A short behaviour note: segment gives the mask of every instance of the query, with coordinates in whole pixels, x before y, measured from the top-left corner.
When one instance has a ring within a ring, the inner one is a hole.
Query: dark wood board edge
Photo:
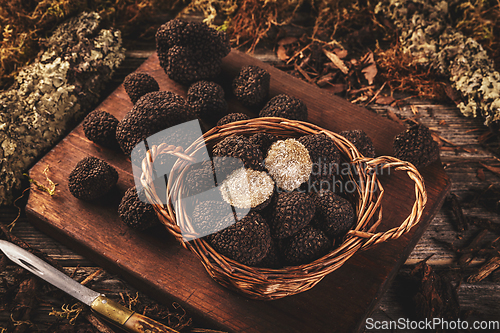
[[[421,225],[416,228],[395,241],[398,242],[402,242],[407,244],[404,248],[401,256],[396,264],[387,276],[384,282],[379,289],[377,294],[369,306],[363,318],[358,321],[358,326],[353,328],[353,332],[363,332],[366,321],[376,308],[381,298],[389,288],[397,274],[423,235],[426,230],[441,208],[451,188],[451,180],[446,176],[445,181],[445,185],[443,188],[443,194],[440,199],[435,201],[432,206],[426,208],[421,220]],[[439,161],[433,164],[441,164],[441,162]]]

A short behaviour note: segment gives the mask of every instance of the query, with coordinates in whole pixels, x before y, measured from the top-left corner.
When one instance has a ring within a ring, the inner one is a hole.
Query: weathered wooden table
[[[478,179],[476,172],[478,165],[477,161],[494,160],[493,156],[479,145],[477,138],[487,130],[481,123],[481,121],[462,117],[454,105],[438,105],[422,100],[412,100],[410,105],[396,109],[385,106],[370,105],[372,110],[384,116],[388,110],[411,118],[417,111],[420,116],[419,121],[437,132],[444,138],[456,144],[467,148],[467,151],[441,150],[441,159],[452,182],[451,191],[457,194],[459,198],[464,198],[471,190],[485,187],[489,184],[500,184],[500,180],[496,174],[485,171],[485,180]],[[452,216],[449,208],[443,207],[430,225],[404,265],[402,271],[408,271],[415,263],[432,256],[427,262],[437,270],[458,271],[455,254],[445,246],[443,242],[462,244],[478,230],[471,227],[460,241],[451,223]],[[97,270],[96,265],[34,228],[23,213],[12,232],[36,248],[45,252],[58,261],[70,272],[76,271],[78,276],[86,276]],[[471,317],[480,320],[498,320],[500,316],[500,285],[487,280],[476,284],[462,283],[459,290],[460,303],[464,312],[471,312]],[[401,285],[400,279],[396,278],[393,284],[379,302],[378,309],[372,313],[373,320],[385,321],[408,317],[399,289]],[[134,44],[131,50],[127,52],[127,59],[115,77],[103,99],[121,83],[126,75],[134,70],[154,52],[154,47],[150,42],[143,45]],[[106,273],[99,278],[97,284],[110,295],[124,294],[135,295],[135,290],[117,276]],[[0,212],[0,221],[5,224],[10,223],[17,216],[17,210],[13,207],[1,207]],[[500,221],[500,217],[481,208],[466,209],[466,214],[488,218],[497,223]],[[37,318],[41,320],[54,320],[47,315],[51,309],[41,306],[37,311]],[[268,53],[254,56],[270,63],[278,60]],[[10,320],[7,313],[0,311],[0,323]],[[4,276],[9,276],[9,271],[0,273]],[[482,262],[475,262],[476,266]]]

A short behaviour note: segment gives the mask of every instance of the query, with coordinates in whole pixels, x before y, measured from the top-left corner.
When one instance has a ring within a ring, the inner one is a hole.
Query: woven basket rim
[[[353,144],[338,134],[307,122],[274,117],[266,117],[243,120],[212,128],[183,152],[177,148],[164,144],[152,147],[143,161],[141,181],[148,198],[153,205],[158,216],[165,226],[183,245],[197,255],[211,277],[226,287],[239,291],[251,298],[262,299],[276,299],[310,289],[325,276],[338,268],[358,251],[389,240],[398,238],[419,223],[427,201],[427,196],[423,178],[413,164],[388,156],[381,156],[374,158],[364,158]],[[263,131],[280,132],[280,136],[289,137],[311,134],[324,133],[334,141],[345,159],[351,163],[358,170],[358,200],[355,204],[358,222],[347,234],[341,244],[328,254],[310,263],[297,266],[288,266],[277,269],[247,266],[219,254],[201,237],[185,243],[179,224],[185,223],[184,216],[175,212],[182,212],[182,199],[175,200],[177,207],[172,207],[172,191],[178,193],[180,184],[172,184],[169,179],[167,186],[167,205],[162,205],[152,181],[154,159],[160,154],[167,153],[180,157],[176,163],[186,163],[200,144],[209,145],[233,134],[248,135]],[[382,232],[376,230],[382,221],[382,198],[385,191],[377,176],[376,168],[391,169],[405,172],[415,184],[415,199],[410,214],[399,226]]]

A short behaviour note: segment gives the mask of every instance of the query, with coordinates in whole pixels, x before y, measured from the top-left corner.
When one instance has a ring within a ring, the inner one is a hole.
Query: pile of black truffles
[[[159,85],[153,77],[146,73],[135,72],[126,76],[123,83],[124,88],[130,99],[134,105],[139,99],[141,97],[147,93],[160,90]]]
[[[98,158],[88,156],[77,163],[74,169],[70,172],[68,180],[68,185],[70,193],[75,197],[79,199],[89,201],[100,198],[108,193],[118,181],[118,173],[113,167],[103,160]]]
[[[325,255],[334,248],[334,244],[342,239],[356,221],[355,209],[348,200],[327,189],[316,192],[304,192],[299,189],[302,184],[316,180],[312,174],[313,168],[311,159],[319,156],[337,165],[340,161],[340,155],[332,139],[323,134],[303,136],[297,139],[291,138],[281,140],[273,135],[262,133],[257,133],[250,136],[238,135],[228,136],[213,147],[214,166],[200,166],[190,171],[186,182],[195,188],[199,185],[204,189],[214,186],[213,179],[221,180],[217,187],[221,194],[216,200],[200,201],[195,208],[191,220],[194,228],[218,253],[245,265],[269,268],[276,268],[308,264]],[[241,160],[239,167],[220,178],[219,171],[223,167],[217,167],[217,158],[232,157]],[[211,181],[205,186],[200,176]]]
[[[418,124],[413,126],[396,136],[393,143],[394,155],[397,158],[411,163],[418,168],[424,167],[439,159],[439,148],[437,142],[433,140],[430,130],[423,125]]]
[[[333,249],[356,223],[356,212],[351,202],[335,193],[332,179],[339,175],[341,154],[333,139],[326,134],[303,135],[297,138],[279,137],[263,131],[252,135],[232,134],[208,147],[212,159],[190,165],[184,174],[182,198],[197,197],[191,203],[191,231],[204,238],[214,250],[230,259],[245,265],[269,268],[277,268],[308,264],[320,258]],[[215,30],[202,23],[174,19],[161,26],[156,33],[156,46],[160,64],[169,78],[184,85],[187,91],[186,99],[171,91],[161,91],[158,82],[147,73],[132,73],[125,78],[123,84],[133,106],[120,121],[105,111],[98,110],[91,113],[84,120],[83,127],[86,137],[96,144],[108,148],[118,148],[129,157],[140,146],[141,151],[164,142],[177,146],[186,141],[186,133],[176,132],[170,137],[154,141],[154,134],[166,129],[197,118],[219,126],[229,127],[231,123],[250,119],[247,114],[228,111],[225,95],[232,93],[240,104],[263,117],[278,117],[307,122],[308,116],[307,107],[303,101],[287,94],[269,96],[271,77],[267,71],[257,66],[244,66],[232,81],[228,92],[217,83],[223,59],[231,50],[224,32]],[[118,181],[118,172],[105,161],[94,157],[87,157],[78,163],[69,176],[69,190],[77,199],[94,200],[108,193]],[[140,231],[161,224],[152,205],[148,203],[145,192],[132,187],[125,192],[118,208],[118,214],[125,225]],[[437,149],[425,127],[414,127],[397,137],[394,143],[395,155],[418,165],[425,165],[435,158]],[[375,157],[372,141],[362,130],[341,132],[365,157]],[[164,154],[155,159],[155,165],[164,163]]]
[[[221,72],[222,58],[229,54],[230,50],[230,46],[227,38],[225,32],[213,29],[201,22],[187,22],[180,19],[174,19],[161,26],[156,33],[156,49],[160,61],[160,65],[171,79],[184,84],[189,84],[203,80],[211,80]]]

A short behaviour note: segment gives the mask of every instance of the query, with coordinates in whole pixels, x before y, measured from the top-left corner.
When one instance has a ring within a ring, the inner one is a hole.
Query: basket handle
[[[408,231],[413,227],[419,223],[427,201],[427,194],[423,178],[414,165],[409,162],[403,161],[391,156],[381,156],[373,159],[366,158],[362,158],[358,161],[366,163],[367,172],[372,172],[389,169],[406,172],[409,178],[414,182],[415,200],[410,213],[400,225],[384,232],[380,232],[376,233],[368,231],[352,230],[348,232],[348,236],[355,236],[367,239],[360,248],[363,249],[390,239],[396,239]],[[375,225],[370,228],[371,231],[377,227]]]

